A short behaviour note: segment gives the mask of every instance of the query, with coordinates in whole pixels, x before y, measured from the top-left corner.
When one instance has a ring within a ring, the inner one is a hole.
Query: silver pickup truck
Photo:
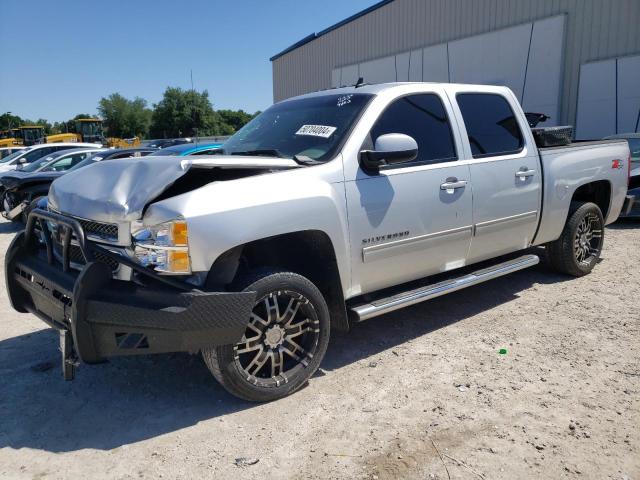
[[[201,353],[211,372],[228,391],[244,399],[268,402],[301,388],[319,366],[326,351],[331,330],[346,331],[351,324],[535,265],[540,259],[527,248],[544,245],[549,262],[557,271],[577,277],[591,272],[600,257],[605,226],[615,220],[632,199],[626,198],[629,151],[626,141],[599,141],[540,149],[514,94],[505,87],[416,83],[401,83],[333,89],[302,96],[273,105],[228,140],[218,154],[199,157],[149,157],[100,163],[57,179],[50,189],[48,211],[36,209],[29,216],[26,230],[17,235],[6,255],[6,283],[14,309],[35,314],[60,332],[64,377],[72,379],[77,362],[97,363],[111,356],[171,352]]]

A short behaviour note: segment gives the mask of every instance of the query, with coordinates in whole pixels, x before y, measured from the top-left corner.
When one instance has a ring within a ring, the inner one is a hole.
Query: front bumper
[[[237,343],[244,333],[255,298],[255,292],[203,292],[186,283],[160,276],[131,261],[85,240],[81,225],[76,220],[49,212],[34,210],[29,216],[26,229],[15,237],[6,254],[5,263],[5,278],[11,304],[19,312],[31,312],[72,339],[75,352],[84,363],[97,363],[111,356],[172,352],[196,352],[207,347]],[[108,256],[133,269],[138,282],[114,280],[111,268],[104,263],[94,260],[94,253]],[[86,264],[80,272],[70,269],[68,255],[64,253],[72,239],[78,243],[86,260]],[[48,223],[56,223],[63,233],[63,258],[60,262],[52,253],[52,233],[49,228]],[[42,247],[34,231],[37,224],[40,236],[44,239],[46,248]]]

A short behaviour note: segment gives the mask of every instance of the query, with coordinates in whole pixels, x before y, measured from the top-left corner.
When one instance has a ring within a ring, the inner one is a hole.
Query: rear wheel
[[[597,263],[602,251],[604,236],[604,219],[600,208],[594,203],[572,202],[568,220],[559,239],[547,245],[547,253],[550,264],[556,271],[578,277],[590,273]]]
[[[232,394],[249,401],[269,401],[284,397],[302,387],[318,368],[327,348],[329,339],[330,325],[328,308],[322,295],[316,286],[303,276],[294,273],[269,271],[250,275],[243,280],[239,289],[257,292],[256,300],[244,335],[237,344],[205,349],[202,353],[206,364],[216,379]]]

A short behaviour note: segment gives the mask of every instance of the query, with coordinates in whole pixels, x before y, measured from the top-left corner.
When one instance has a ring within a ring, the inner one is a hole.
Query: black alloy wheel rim
[[[247,381],[253,384],[268,387],[276,387],[288,383],[296,373],[308,366],[318,349],[320,335],[319,322],[317,313],[311,302],[301,293],[288,290],[271,292],[257,300],[253,308],[245,333],[239,343],[234,346],[234,358],[237,365],[244,375]]]
[[[574,239],[574,252],[575,258],[578,264],[586,266],[599,256],[602,245],[602,235],[603,227],[599,216],[593,213],[589,213],[582,218],[578,225]]]

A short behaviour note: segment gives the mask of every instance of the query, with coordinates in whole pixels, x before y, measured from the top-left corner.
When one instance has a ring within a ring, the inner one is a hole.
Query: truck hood
[[[56,211],[78,217],[99,221],[113,223],[134,221],[142,218],[145,207],[164,193],[189,173],[192,181],[188,185],[194,185],[193,189],[211,182],[228,180],[285,169],[298,168],[298,164],[292,160],[268,157],[223,156],[217,155],[191,159],[167,156],[134,158],[102,162],[69,173],[53,182],[49,194],[49,206]]]

